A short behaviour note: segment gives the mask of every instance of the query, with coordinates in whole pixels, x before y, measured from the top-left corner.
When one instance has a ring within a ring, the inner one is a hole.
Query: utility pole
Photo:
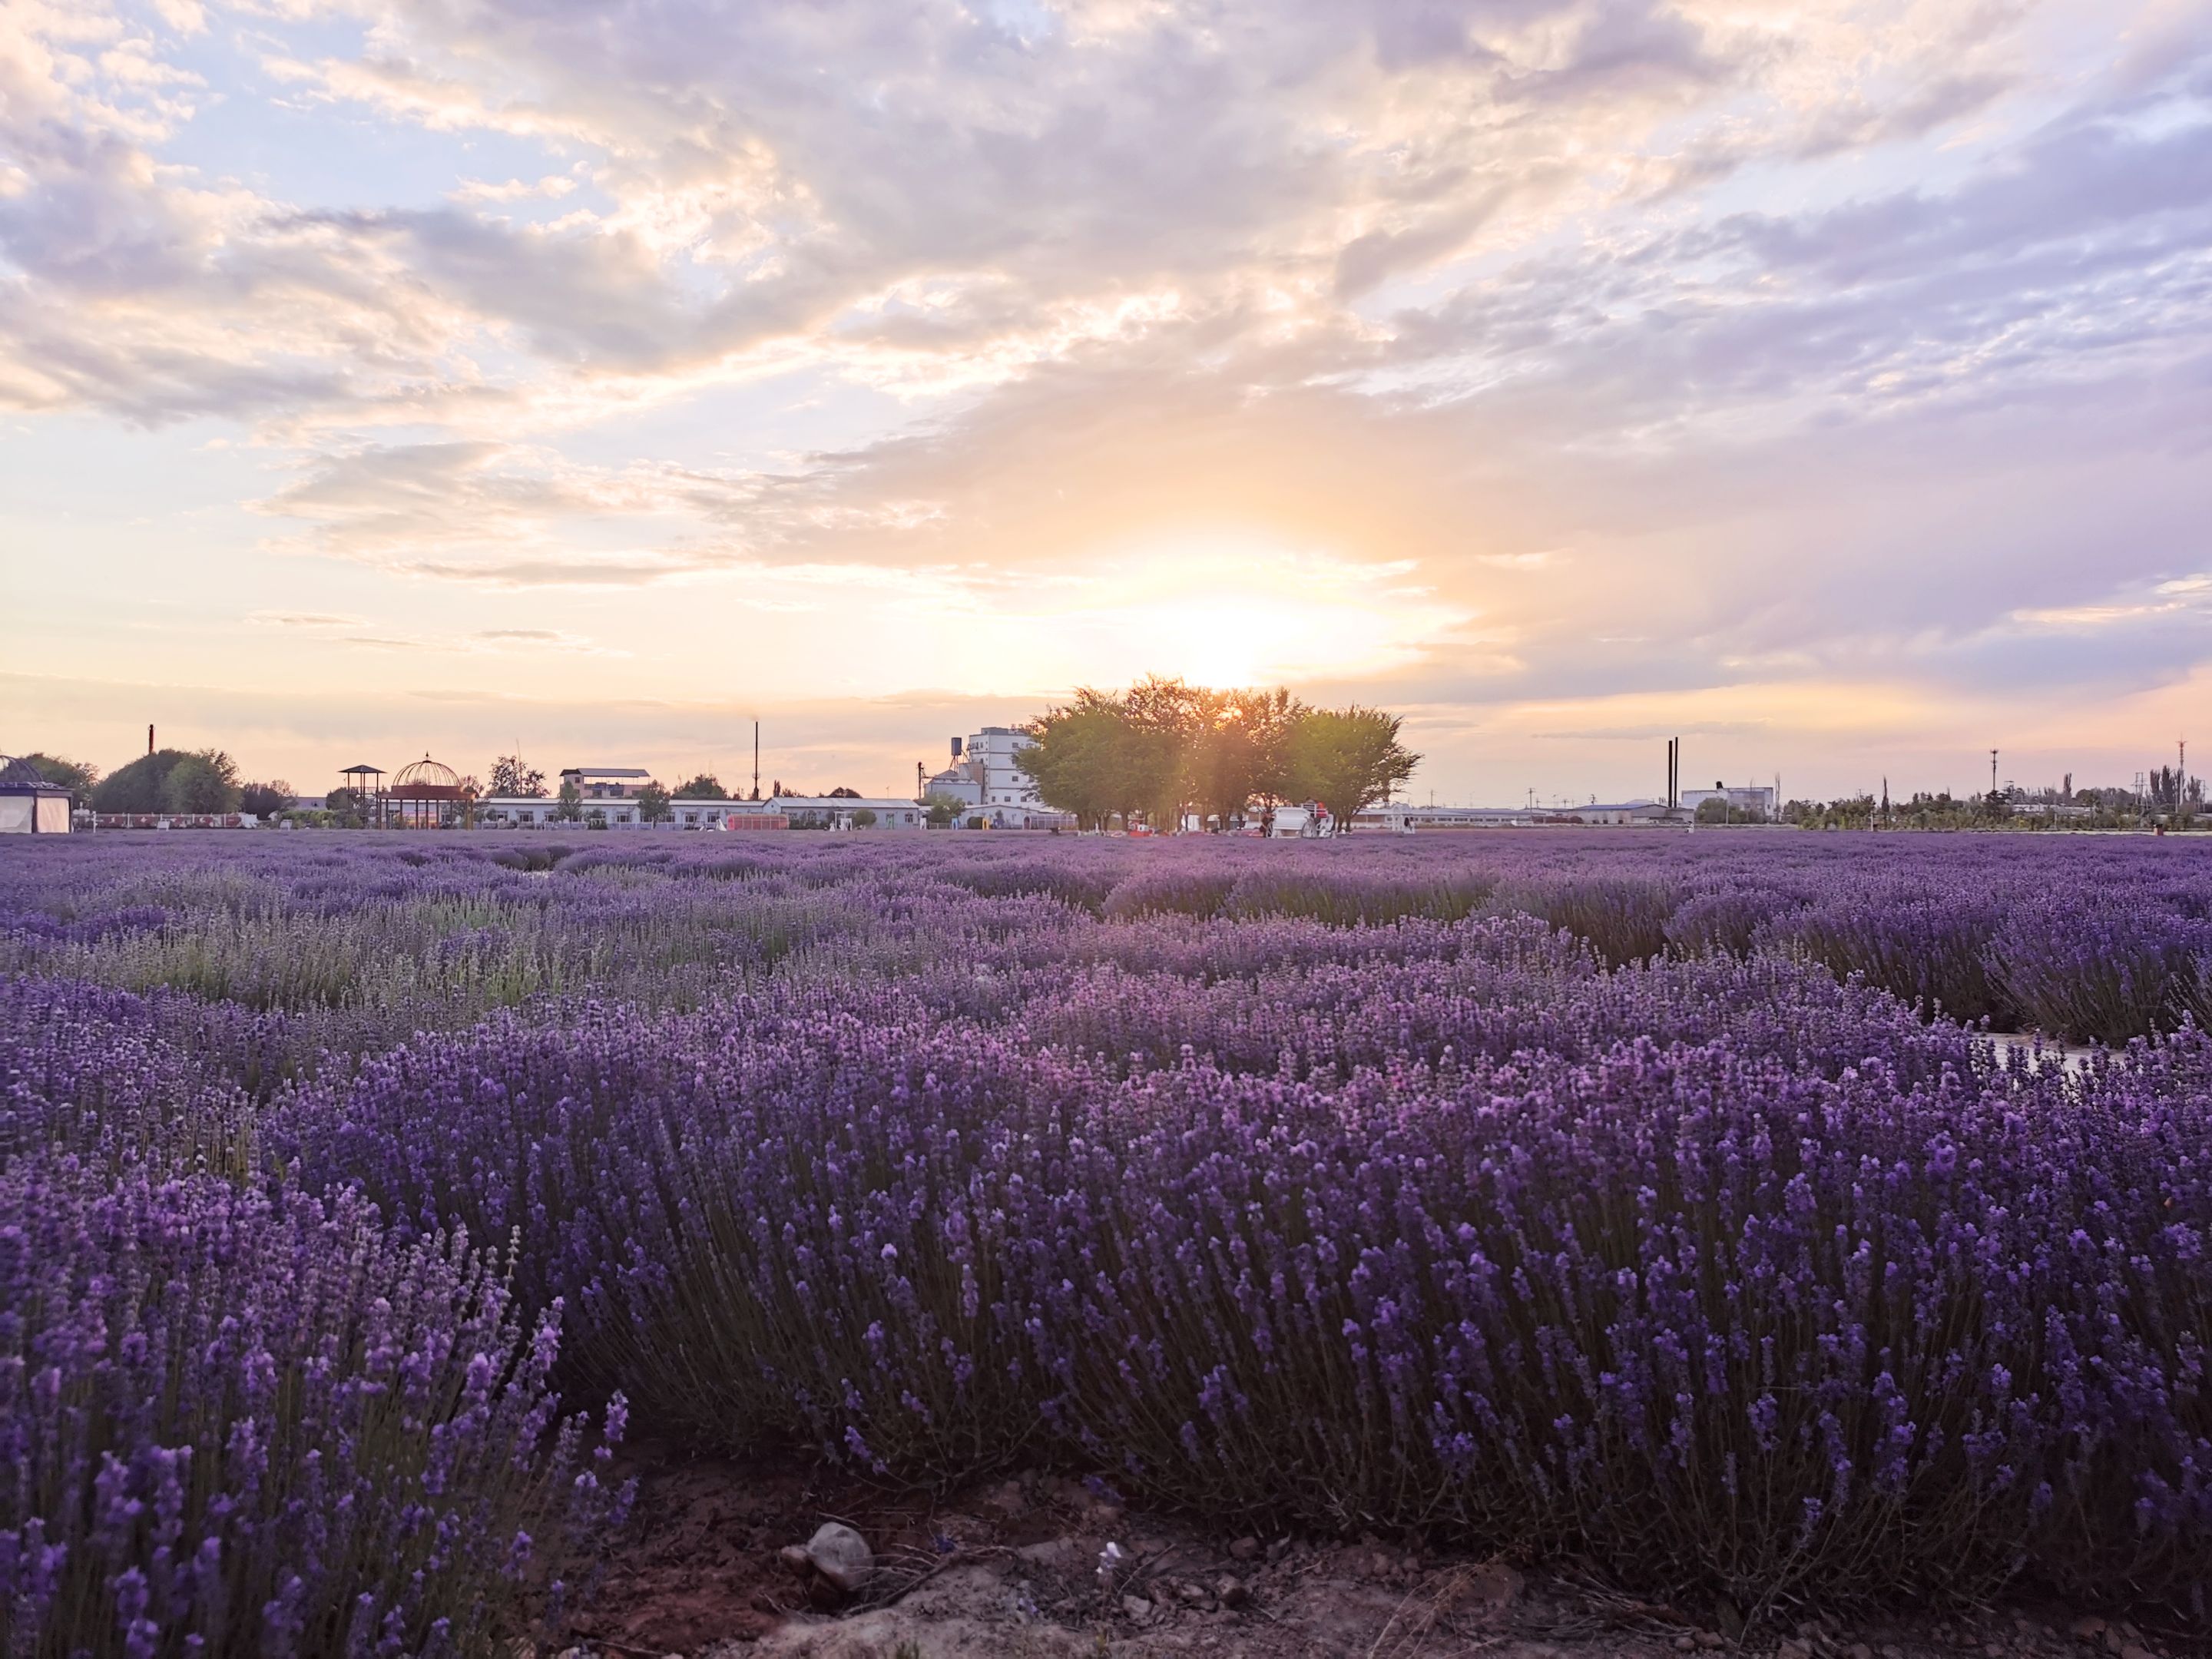
[[[753,752],[752,799],[759,800],[759,723],[757,719],[753,723]]]
[[[1990,793],[1993,798],[1996,794],[1997,790],[1998,760],[1999,750],[1994,748],[1990,750],[1991,759],[1991,784]]]

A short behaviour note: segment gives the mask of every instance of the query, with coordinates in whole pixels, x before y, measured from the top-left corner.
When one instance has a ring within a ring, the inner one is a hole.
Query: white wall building
[[[873,813],[872,829],[914,830],[923,827],[924,810],[908,799],[781,796],[762,801],[681,799],[670,801],[667,817],[647,824],[635,799],[586,797],[580,805],[581,818],[568,821],[559,817],[560,802],[554,798],[489,797],[477,802],[476,822],[483,828],[562,828],[588,830],[602,822],[607,830],[658,829],[719,831],[734,817],[784,817],[793,828],[854,829],[854,816],[864,810]]]
[[[562,784],[574,782],[580,795],[586,800],[634,799],[650,780],[650,774],[645,769],[610,767],[572,767],[562,769],[559,777]]]
[[[1751,812],[1771,821],[1777,816],[1776,789],[1771,785],[1729,786],[1718,781],[1711,789],[1684,788],[1679,792],[1680,805],[1685,812],[1694,815],[1699,806],[1707,800],[1724,800],[1732,811]]]
[[[952,765],[927,781],[922,793],[946,795],[969,807],[1015,809],[1025,812],[1050,813],[1038,796],[1035,781],[1020,767],[1018,757],[1035,742],[1028,734],[1009,726],[987,726],[969,737],[951,738]]]

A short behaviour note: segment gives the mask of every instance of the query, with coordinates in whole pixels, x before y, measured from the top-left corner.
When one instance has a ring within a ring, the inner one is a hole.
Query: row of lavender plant
[[[902,1475],[943,1481],[1035,1458],[1215,1512],[1335,1529],[1404,1528],[1593,1554],[1631,1578],[1762,1597],[1975,1590],[2021,1571],[2098,1595],[2201,1596],[2212,1530],[2207,1128],[2212,1048],[2192,1032],[2074,1073],[2014,1060],[1887,994],[1924,941],[2030,939],[2054,989],[2094,1012],[2149,995],[2127,974],[2068,973],[2052,940],[2097,940],[2080,916],[2147,915],[2153,944],[2202,921],[2198,877],[2165,848],[2084,848],[2082,865],[2014,871],[1965,842],[1736,842],[1685,845],[1603,841],[1318,848],[945,842],[590,845],[520,871],[503,844],[115,842],[0,870],[18,977],[0,985],[0,1168],[69,1273],[207,1285],[215,1267],[155,1254],[146,1230],[72,1222],[95,1206],[256,1205],[252,1271],[332,1231],[369,1266],[266,1350],[277,1370],[325,1362],[297,1333],[334,1328],[339,1375],[366,1376],[376,1285],[445,1262],[448,1328],[488,1316],[490,1269],[453,1240],[514,1238],[506,1342],[471,1339],[495,1375],[520,1378],[543,1459],[550,1348],[517,1346],[544,1310],[564,1308],[563,1389],[629,1396],[650,1427],[732,1448],[795,1438]],[[329,921],[368,953],[336,1000],[260,1006],[127,973],[132,939],[212,939],[245,919]],[[175,1651],[198,1614],[139,1609],[160,1540],[142,1528],[47,1599],[45,1630],[129,1633],[143,1613]],[[444,1641],[434,1621],[507,1619],[499,1521],[411,1601],[370,1583],[398,1652]],[[582,965],[576,978],[503,1000],[421,977],[453,938],[495,956],[520,937]],[[69,1493],[94,1513],[98,1468],[46,1424]],[[473,1354],[425,1339],[426,1366],[465,1394]],[[145,1297],[106,1310],[111,1347],[155,1326]],[[175,1419],[102,1432],[161,1449],[198,1441]],[[585,951],[595,926],[632,941],[641,964]],[[417,1491],[398,1455],[355,1489]],[[551,1497],[527,1479],[499,1501],[544,1513]],[[2195,966],[2176,955],[2159,998],[2183,997]],[[25,1353],[59,1314],[6,1328]],[[50,1523],[14,1497],[0,1531]]]
[[[131,989],[168,988],[292,1017],[281,1073],[308,1068],[321,1052],[373,1049],[422,1026],[457,1030],[495,1009],[581,992],[655,1006],[696,1005],[799,957],[826,952],[888,966],[939,945],[957,895],[978,898],[967,925],[986,936],[1005,933],[1007,901],[1045,900],[1078,918],[1304,916],[1338,926],[1527,912],[1582,938],[1610,965],[1664,954],[1796,954],[1956,1018],[2110,1044],[2212,1017],[2212,867],[2196,848],[2171,842],[2000,837],[1560,834],[1284,846],[1194,837],[1158,846],[1019,838],[985,846],[920,837],[799,837],[735,846],[720,836],[562,843],[516,836],[418,847],[362,836],[292,847],[264,838],[211,861],[189,836],[65,848],[0,871],[0,968],[82,977]],[[929,938],[907,925],[917,903],[930,915]]]

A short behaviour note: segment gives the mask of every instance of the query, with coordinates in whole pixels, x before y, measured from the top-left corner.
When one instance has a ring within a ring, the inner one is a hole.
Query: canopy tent
[[[48,781],[28,760],[9,757],[0,767],[0,834],[69,833],[72,828],[70,791]]]

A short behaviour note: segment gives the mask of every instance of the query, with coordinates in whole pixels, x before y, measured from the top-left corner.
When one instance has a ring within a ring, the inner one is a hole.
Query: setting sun
[[[1032,635],[1051,641],[1049,658],[1073,684],[1127,677],[1128,663],[1196,684],[1227,687],[1381,672],[1406,663],[1469,619],[1466,609],[1442,605],[1417,586],[1407,564],[1367,565],[1331,555],[1239,544],[1165,548],[1121,562],[1072,593],[1066,605],[1036,617]]]

